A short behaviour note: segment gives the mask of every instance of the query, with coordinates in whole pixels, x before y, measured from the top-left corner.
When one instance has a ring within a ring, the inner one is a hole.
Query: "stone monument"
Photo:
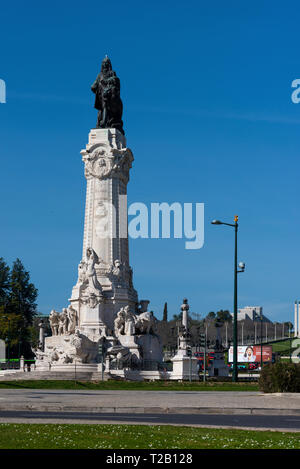
[[[197,358],[192,356],[192,349],[190,346],[190,337],[188,325],[188,314],[189,308],[188,301],[185,297],[181,306],[182,318],[182,325],[181,330],[179,334],[179,346],[176,355],[172,358],[173,366],[173,371],[170,378],[176,380],[199,380],[198,367],[198,362]]]
[[[72,291],[68,306],[60,312],[52,310],[49,317],[53,336],[44,338],[44,346],[35,350],[37,370],[53,369],[64,371],[71,370],[73,364],[84,370],[97,370],[99,365],[99,346],[105,338],[106,366],[106,373],[110,363],[117,359],[139,362],[146,360],[162,361],[162,346],[156,332],[156,319],[152,312],[147,311],[149,300],[139,301],[137,293],[133,285],[133,272],[129,262],[127,208],[127,187],[130,171],[134,158],[131,150],[127,147],[122,120],[123,105],[120,96],[120,82],[111,65],[110,59],[106,55],[101,66],[101,71],[91,88],[95,95],[95,107],[98,111],[96,128],[91,129],[86,147],[81,152],[87,183],[82,258],[78,266],[78,280]]]
[[[225,363],[224,358],[224,349],[222,345],[222,341],[220,331],[221,326],[222,327],[223,323],[217,320],[216,320],[215,324],[216,330],[216,343],[214,349],[214,359],[212,364],[209,370],[209,377],[225,377],[229,376],[229,371],[228,367]]]

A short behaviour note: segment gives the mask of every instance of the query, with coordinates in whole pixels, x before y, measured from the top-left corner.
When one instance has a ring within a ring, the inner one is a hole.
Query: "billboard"
[[[261,362],[261,345],[255,345],[253,346],[237,346],[237,361],[240,363],[246,363]],[[262,346],[263,358],[262,362],[272,362],[272,346]],[[233,347],[231,346],[229,350],[228,358],[228,362],[233,362]]]

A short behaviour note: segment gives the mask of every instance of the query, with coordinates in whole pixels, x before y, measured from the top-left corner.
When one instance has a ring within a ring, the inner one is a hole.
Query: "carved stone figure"
[[[124,308],[120,308],[122,309],[118,312],[116,317],[114,321],[114,332],[116,337],[120,337],[118,336],[124,334],[125,328],[125,315]]]
[[[126,286],[125,275],[125,271],[124,266],[119,259],[116,259],[110,269],[110,277],[113,283],[116,287],[124,287]]]
[[[135,325],[137,334],[148,334],[152,333],[155,334],[156,330],[156,321],[157,321],[153,314],[152,310],[151,312],[146,312],[142,313],[137,316],[136,324]]]
[[[91,248],[87,248],[87,253],[86,272],[86,276],[88,283],[89,292],[97,295],[102,292],[101,286],[98,281],[96,272],[95,268],[95,264],[99,264],[100,262],[97,255],[93,249]]]
[[[82,286],[83,285],[87,282],[86,269],[86,265],[84,261],[81,261],[78,266],[78,284],[79,282]]]
[[[67,310],[68,318],[68,333],[70,334],[74,334],[76,326],[77,326],[77,311],[70,305]]]
[[[114,275],[119,278],[121,277],[122,273],[122,265],[121,263],[117,258],[114,262],[111,270],[113,275]]]
[[[53,310],[50,312],[49,319],[50,325],[52,333],[53,336],[57,336],[59,332],[59,314],[57,311]]]
[[[31,349],[34,354],[36,357],[37,361],[43,361],[45,357],[46,358],[48,357],[47,353],[43,352],[38,346],[37,348],[33,348]]]
[[[98,354],[97,346],[90,341],[87,337],[80,333],[79,329],[76,329],[74,335],[73,335],[70,343],[75,347],[76,353],[76,358],[83,363],[90,363],[95,362]],[[91,345],[95,345],[92,348]]]
[[[68,315],[67,308],[63,308],[62,312],[59,316],[59,333],[60,335],[64,335],[67,333],[68,329]]]
[[[129,306],[127,306],[124,308],[124,312],[125,326],[124,331],[125,335],[131,336],[135,334],[135,315],[130,311]]]
[[[120,81],[115,72],[113,71],[110,59],[106,56],[102,62],[100,74],[97,77],[91,88],[91,89],[95,95],[95,103],[94,107],[99,111],[98,115],[96,128],[114,128],[119,130],[123,134],[124,134],[122,118],[123,106],[120,96]]]
[[[58,361],[60,357],[59,356],[57,349],[54,347],[50,354],[50,358],[49,356],[51,362]]]

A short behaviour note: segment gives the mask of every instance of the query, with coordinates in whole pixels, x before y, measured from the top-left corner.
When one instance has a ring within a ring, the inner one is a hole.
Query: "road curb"
[[[43,412],[59,412],[66,413],[70,412],[81,413],[98,413],[151,414],[194,414],[235,415],[275,415],[273,416],[289,415],[300,416],[300,409],[249,408],[230,408],[208,407],[140,407],[94,407],[72,406],[50,405],[14,405],[8,404],[0,405],[0,412],[13,411],[20,412],[24,411]]]

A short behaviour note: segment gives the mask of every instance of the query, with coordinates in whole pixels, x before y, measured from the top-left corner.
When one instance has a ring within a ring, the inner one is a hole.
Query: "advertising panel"
[[[237,359],[238,363],[246,363],[261,362],[261,345],[255,345],[253,346],[237,346]],[[272,346],[263,346],[263,362],[272,362]],[[233,362],[233,347],[231,346],[229,350],[228,359],[228,363]]]

